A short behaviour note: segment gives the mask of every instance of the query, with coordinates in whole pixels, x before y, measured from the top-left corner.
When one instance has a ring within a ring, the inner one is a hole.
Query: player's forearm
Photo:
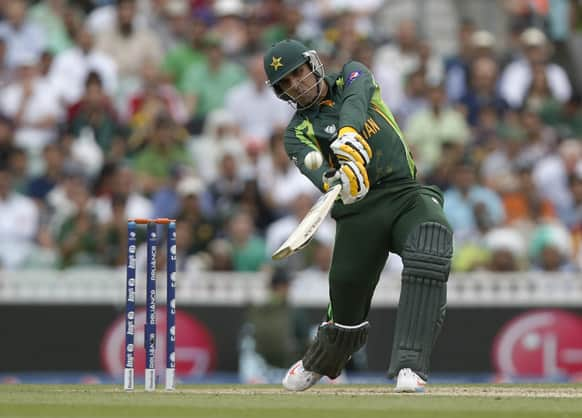
[[[365,95],[355,93],[350,95],[344,100],[339,118],[339,128],[350,127],[359,132],[363,129],[365,121],[366,121],[369,104],[369,99],[367,102]]]

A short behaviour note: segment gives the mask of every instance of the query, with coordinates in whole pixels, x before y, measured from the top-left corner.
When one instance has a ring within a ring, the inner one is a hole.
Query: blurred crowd
[[[403,130],[415,158],[421,182],[436,184],[445,191],[445,211],[455,231],[454,271],[579,271],[582,266],[582,87],[579,59],[582,55],[582,4],[568,0],[422,0],[362,0],[355,2],[340,0],[51,0],[37,1],[9,0],[0,5],[0,269],[124,266],[128,217],[168,217],[177,219],[179,271],[258,271],[269,266],[270,256],[313,204],[319,193],[296,169],[284,151],[284,127],[295,110],[266,87],[261,54],[274,42],[287,38],[298,38],[318,51],[329,72],[339,70],[347,59],[360,60],[372,70],[383,96]],[[290,270],[309,272],[328,271],[335,227],[331,221],[323,224],[309,248],[288,260]]]

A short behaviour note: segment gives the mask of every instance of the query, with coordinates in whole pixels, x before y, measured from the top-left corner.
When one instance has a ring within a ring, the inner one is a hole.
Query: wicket
[[[175,372],[176,360],[175,351],[176,331],[175,327],[176,303],[175,299],[176,279],[176,220],[165,218],[149,219],[139,218],[128,220],[128,241],[126,285],[125,350],[124,388],[128,392],[134,389],[135,373],[134,369],[135,351],[134,341],[135,329],[135,319],[137,248],[137,225],[146,225],[147,237],[146,301],[146,317],[144,329],[145,369],[145,391],[152,391],[156,390],[156,339],[157,335],[156,314],[156,273],[158,240],[157,233],[157,225],[167,225],[166,312],[167,323],[166,340],[166,359],[165,390],[175,390]]]

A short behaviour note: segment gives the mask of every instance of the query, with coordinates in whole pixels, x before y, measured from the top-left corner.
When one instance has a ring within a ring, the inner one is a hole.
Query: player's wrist
[[[327,170],[323,175],[322,182],[323,180],[323,188],[324,192],[326,192],[334,186],[338,184],[342,184],[341,179],[339,172],[336,170]]]
[[[353,133],[358,134],[357,130],[354,128],[350,126],[345,126],[341,128],[340,129],[338,132],[338,137],[340,137],[348,133]]]

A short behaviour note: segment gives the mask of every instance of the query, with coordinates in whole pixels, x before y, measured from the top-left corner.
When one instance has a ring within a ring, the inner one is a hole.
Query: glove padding
[[[344,204],[351,204],[363,198],[369,192],[369,181],[367,171],[363,165],[357,162],[349,161],[345,161],[340,164],[340,168],[334,172],[329,172],[324,174],[324,184],[325,190],[328,190],[336,184],[341,184],[342,188],[340,194],[340,198]]]
[[[330,146],[332,151],[337,157],[340,162],[351,161],[358,163],[365,167],[369,163],[372,156],[372,149],[368,143],[358,132],[351,128],[348,127],[340,129],[338,138],[332,142]]]

